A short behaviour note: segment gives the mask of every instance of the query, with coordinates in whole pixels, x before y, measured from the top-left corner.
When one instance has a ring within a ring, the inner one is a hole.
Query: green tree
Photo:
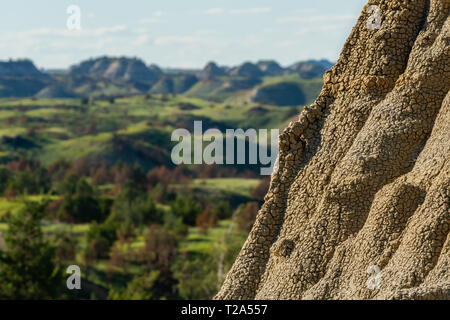
[[[132,281],[128,283],[127,287],[123,290],[112,288],[109,294],[108,299],[113,300],[150,300],[158,298],[158,279],[160,275],[160,271],[154,270],[145,275],[139,276],[134,277]]]
[[[7,186],[11,175],[8,169],[4,167],[0,167],[0,194],[3,194],[6,189]]]
[[[145,244],[143,249],[141,255],[146,263],[150,270],[156,269],[165,272],[169,270],[172,262],[177,254],[177,240],[171,235],[165,232],[164,228],[159,225],[154,224],[149,227],[148,233],[145,238]]]
[[[177,216],[182,218],[184,223],[191,226],[195,225],[197,215],[202,211],[200,205],[196,201],[193,196],[189,195],[183,195],[179,194],[176,199],[171,205],[172,212]]]
[[[124,186],[120,195],[115,200],[110,215],[107,220],[109,222],[113,222],[118,223],[132,227],[136,227],[147,226],[153,223],[162,223],[163,213],[157,207],[155,203],[149,195],[141,190],[141,189],[132,183],[127,182]]]
[[[145,244],[140,254],[146,266],[146,269],[150,272],[157,270],[159,272],[155,289],[155,298],[166,298],[168,299],[173,298],[174,288],[176,282],[170,269],[171,266],[177,254],[177,250],[178,244],[176,239],[171,235],[165,232],[163,228],[159,225],[150,225],[147,235],[145,237]]]
[[[216,214],[218,219],[221,220],[227,219],[231,218],[233,211],[233,210],[228,201],[223,201],[222,199],[214,208],[214,210]]]
[[[0,299],[47,299],[56,298],[64,286],[62,274],[60,269],[55,262],[55,250],[44,238],[40,225],[40,221],[44,212],[45,204],[30,202],[26,202],[24,208],[17,214],[12,216],[8,222],[8,228],[5,238],[5,243],[7,247],[7,252],[0,251]]]
[[[219,290],[227,273],[231,268],[247,236],[247,233],[241,231],[236,228],[232,228],[224,237],[221,241],[213,245],[210,252],[202,254],[188,254],[178,255],[174,263],[171,264],[171,269],[177,282],[176,288],[181,299],[211,299],[215,293]]]
[[[170,212],[164,215],[164,222],[163,227],[166,233],[170,234],[173,237],[178,241],[182,240],[183,239],[187,236],[189,230],[188,226],[184,224],[182,219],[181,217],[177,217],[172,213]]]
[[[66,176],[59,186],[58,190],[60,194],[67,195],[71,195],[75,194],[77,188],[77,184],[78,182],[81,178],[80,176],[74,173],[71,173]]]
[[[103,221],[105,217],[103,211],[100,207],[99,201],[94,190],[84,178],[77,180],[74,194],[69,193],[69,192],[64,195],[64,199],[60,209],[62,213],[70,217],[75,222],[80,222],[82,223],[94,221]]]
[[[178,281],[176,288],[181,299],[207,300],[212,298],[218,289],[217,268],[217,263],[212,256],[205,256],[193,258],[187,257],[183,255],[179,255],[172,267],[175,279]]]
[[[11,175],[11,178],[8,183],[8,189],[13,190],[19,194],[34,194],[45,193],[49,190],[50,186],[50,182],[48,178],[44,169],[38,168],[37,170],[31,171],[16,172],[15,174]]]
[[[144,191],[142,187],[134,182],[134,181],[130,179],[125,182],[125,183],[121,191],[121,193],[119,197],[123,200],[127,201],[130,204],[135,200],[143,195]]]
[[[102,258],[108,258],[110,249],[114,243],[117,239],[117,224],[110,222],[106,222],[102,224],[98,224],[95,222],[91,224],[86,236],[87,247],[85,253],[85,259],[88,261],[95,261]]]

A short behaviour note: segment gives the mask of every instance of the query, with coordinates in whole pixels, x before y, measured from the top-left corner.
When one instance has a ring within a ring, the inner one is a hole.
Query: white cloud
[[[258,14],[269,13],[273,10],[272,9],[268,7],[263,7],[265,8],[256,8],[236,9],[228,10],[228,11],[222,8],[211,8],[205,11],[204,12],[204,13],[209,15],[228,14],[236,15],[243,14]]]
[[[204,38],[200,37],[192,36],[184,36],[171,35],[167,36],[161,36],[156,38],[154,42],[155,45],[160,46],[166,45],[181,44],[194,44],[204,42]]]
[[[256,14],[269,13],[273,10],[270,8],[267,7],[263,8],[257,8],[239,9],[231,10],[230,13],[233,14]]]
[[[239,39],[238,41],[241,42],[241,46],[246,47],[253,47],[258,45],[262,45],[265,41],[265,36],[252,34],[248,34]]]
[[[225,10],[222,8],[212,8],[207,10],[203,13],[211,15],[221,14],[225,13]]]
[[[163,11],[159,10],[152,13],[152,17],[139,20],[139,23],[142,24],[150,24],[165,23],[166,21],[161,18],[165,15],[164,14]]]
[[[122,32],[127,30],[127,25],[117,25],[115,26],[90,29],[74,30],[46,28],[32,29],[9,34],[10,38],[22,38],[33,37],[56,36],[60,36],[69,37],[73,36],[77,37],[84,36],[88,36],[92,37],[99,36],[103,36],[107,34]]]
[[[164,21],[159,18],[147,18],[139,20],[139,23],[142,24],[154,24],[163,23]]]
[[[156,37],[153,43],[157,50],[161,50],[161,52],[167,51],[166,46],[172,46],[176,52],[184,52],[195,53],[203,56],[203,60],[207,60],[212,58],[209,56],[215,52],[221,52],[225,48],[231,45],[236,40],[228,39],[218,38],[214,36],[198,35],[167,35],[163,36]]]
[[[140,46],[145,45],[150,43],[150,39],[151,39],[149,35],[145,34],[141,35],[136,39],[131,43],[136,46]]]
[[[288,48],[288,47],[292,47],[298,45],[298,41],[295,41],[290,40],[286,41],[283,41],[276,44],[277,47]]]
[[[338,35],[342,34],[342,30],[345,30],[347,27],[343,25],[329,24],[331,25],[323,24],[325,25],[321,25],[307,26],[309,25],[303,26],[294,33],[297,36],[302,36],[310,34],[321,34],[334,35]]]
[[[142,34],[149,33],[150,31],[151,30],[147,27],[139,27],[132,30],[133,33]]]
[[[330,23],[350,21],[355,21],[359,18],[358,17],[353,15],[323,15],[319,16],[299,16],[285,17],[277,18],[276,21],[278,23],[314,23],[318,22],[323,23]]]
[[[216,35],[218,32],[216,30],[212,29],[200,29],[194,32],[196,33],[194,34],[202,36],[207,36]]]
[[[116,48],[130,48],[129,31],[124,24],[115,26],[91,29],[84,29],[76,31],[65,29],[43,28],[19,31],[0,34],[0,55],[4,56],[21,57],[26,57],[31,58],[39,64],[49,67],[61,66],[67,63],[69,55],[73,63],[79,59],[79,56],[87,53],[100,55],[106,52],[113,53]]]
[[[127,30],[127,26],[125,25],[118,25],[116,26],[99,28],[93,29],[89,29],[81,30],[81,34],[83,35],[94,36],[102,36],[107,34],[116,33],[122,32]]]
[[[296,8],[295,13],[300,14],[310,14],[317,11],[316,10],[315,8],[303,8],[301,9],[297,9]]]

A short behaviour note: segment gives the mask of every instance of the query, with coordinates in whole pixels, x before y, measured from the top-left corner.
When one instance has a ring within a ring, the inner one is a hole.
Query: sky
[[[301,60],[323,58],[336,61],[344,43],[361,12],[368,0],[204,0],[42,0],[36,1],[22,0],[4,1],[0,15],[0,60],[26,58],[32,59],[39,68],[66,68],[87,58],[105,55],[139,57],[149,64],[154,63],[162,67],[183,68],[200,68],[210,61],[215,61],[221,65],[236,65],[246,61],[256,61],[264,59],[273,59],[285,66]],[[72,16],[66,12],[70,5],[79,6],[81,30],[68,30],[67,21]]]

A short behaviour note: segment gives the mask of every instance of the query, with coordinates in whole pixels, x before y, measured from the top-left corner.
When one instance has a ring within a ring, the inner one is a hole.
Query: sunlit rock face
[[[368,12],[369,3],[364,9],[345,45],[337,64],[324,75],[324,86],[318,99],[300,114],[297,121],[290,124],[280,136],[280,154],[279,169],[272,177],[270,189],[251,233],[215,299],[450,299],[450,81],[450,0],[379,0],[369,2],[381,10],[381,28],[369,28],[368,21],[373,13]]]

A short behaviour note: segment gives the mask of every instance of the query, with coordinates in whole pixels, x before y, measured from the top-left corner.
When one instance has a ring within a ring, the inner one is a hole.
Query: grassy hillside
[[[8,250],[8,224],[26,214],[30,203],[41,203],[41,218],[37,222],[45,237],[55,249],[55,258],[62,270],[71,264],[81,265],[86,282],[86,291],[78,296],[65,292],[57,298],[92,299],[210,299],[238,253],[256,216],[267,187],[267,181],[260,176],[258,166],[244,165],[197,165],[175,166],[171,160],[171,134],[177,127],[193,131],[194,121],[202,121],[204,131],[210,128],[227,129],[281,129],[302,110],[303,105],[282,107],[250,102],[248,98],[254,86],[264,86],[285,79],[272,77],[259,80],[257,84],[240,77],[223,77],[217,82],[198,82],[189,90],[192,94],[149,94],[124,97],[93,97],[89,99],[13,98],[0,98],[0,250]],[[292,78],[304,90],[313,90],[321,83]],[[178,87],[190,84],[180,78]],[[207,93],[214,89],[214,100]],[[305,93],[308,100],[314,93]]]
[[[82,104],[80,99],[0,99],[0,122],[4,122],[0,132],[0,138],[5,137],[11,138],[0,146],[0,158],[14,158],[18,152],[31,155],[47,165],[62,159],[75,159],[87,156],[100,161],[104,160],[110,163],[120,160],[131,163],[138,162],[147,168],[160,164],[167,164],[171,145],[170,134],[177,127],[192,127],[194,120],[203,120],[204,130],[210,127],[229,128],[282,128],[291,117],[301,111],[301,107],[285,108],[255,104],[225,104],[180,96],[153,95],[149,98],[144,96],[116,99],[113,104],[107,100],[95,100],[87,104]]]
[[[323,80],[321,77],[308,80],[302,78],[297,74],[290,74],[292,75],[287,75],[280,77],[265,77],[263,83],[261,87],[266,86],[272,84],[283,82],[292,82],[297,83],[302,90],[305,95],[306,99],[306,105],[310,104],[316,99],[320,92],[322,88],[323,84]]]

